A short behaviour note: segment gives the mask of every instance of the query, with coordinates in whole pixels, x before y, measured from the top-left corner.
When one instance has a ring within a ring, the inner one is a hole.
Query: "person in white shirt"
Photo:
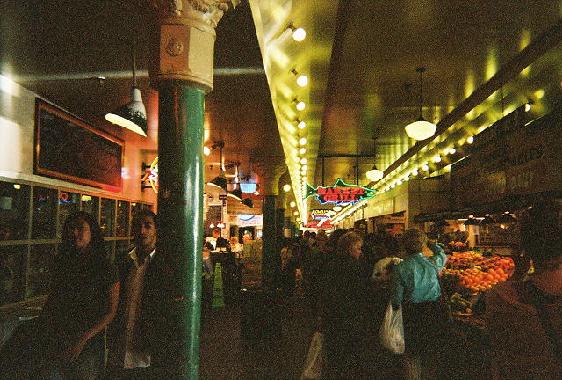
[[[114,322],[110,327],[108,337],[109,354],[108,367],[108,379],[138,379],[149,378],[151,362],[151,338],[155,333],[151,327],[155,325],[151,317],[155,314],[150,311],[156,307],[156,302],[150,294],[154,294],[154,267],[153,263],[156,256],[156,242],[157,220],[156,215],[151,211],[146,209],[139,212],[133,220],[132,232],[134,239],[135,248],[125,257],[118,260],[122,289],[117,316]]]

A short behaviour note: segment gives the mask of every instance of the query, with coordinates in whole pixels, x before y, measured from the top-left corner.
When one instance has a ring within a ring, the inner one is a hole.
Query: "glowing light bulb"
[[[303,155],[304,154],[305,154],[307,150],[305,149],[307,148],[302,147],[304,148],[300,148],[299,150],[299,154]]]
[[[474,140],[473,136],[469,136],[466,140],[466,141],[468,144],[472,144]]]
[[[296,105],[296,109],[299,111],[303,111],[306,107],[306,105],[303,101],[299,101]]]
[[[300,137],[299,144],[302,146],[307,144],[307,140],[306,137],[302,137],[301,139]]]
[[[307,86],[308,82],[308,78],[306,75],[302,75],[302,74],[297,77],[296,82],[299,87],[303,87]]]
[[[429,168],[428,164],[423,164],[422,167],[421,167],[423,171],[429,171]]]
[[[303,28],[299,27],[300,28],[293,29],[292,36],[292,38],[296,41],[303,41],[306,37],[306,32]]]
[[[211,152],[210,147],[209,149],[206,145],[205,147],[204,145],[203,152],[205,156],[209,156]]]
[[[300,121],[298,124],[298,128],[301,129],[302,129],[306,128],[306,123],[304,121]]]

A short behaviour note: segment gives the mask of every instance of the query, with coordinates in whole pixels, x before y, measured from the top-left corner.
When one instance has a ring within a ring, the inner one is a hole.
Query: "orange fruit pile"
[[[513,260],[508,257],[495,256],[485,257],[477,252],[468,251],[470,252],[454,252],[449,258],[442,275],[449,278],[449,282],[457,285],[458,287],[466,289],[473,293],[486,291],[490,289],[495,285],[506,280],[512,275],[515,266]]]

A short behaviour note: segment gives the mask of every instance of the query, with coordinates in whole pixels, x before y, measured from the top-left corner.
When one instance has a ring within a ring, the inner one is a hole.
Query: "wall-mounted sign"
[[[316,229],[320,229],[329,230],[334,228],[334,226],[329,222],[331,221],[321,221],[315,220],[307,223],[304,227],[307,228]]]
[[[360,201],[372,198],[376,195],[376,190],[366,187],[347,184],[341,179],[337,179],[334,186],[324,187],[326,186],[319,186],[315,188],[307,184],[307,189],[305,199],[312,195],[316,195],[317,200],[322,204],[331,203],[342,205],[353,204]]]
[[[316,220],[324,220],[333,218],[336,214],[337,213],[333,210],[329,209],[314,209],[310,211],[311,219]]]
[[[124,142],[119,139],[93,127],[82,120],[55,106],[37,97],[35,111],[35,128],[34,173],[50,177],[101,188],[108,191],[118,192],[122,190],[122,166],[124,146]]]

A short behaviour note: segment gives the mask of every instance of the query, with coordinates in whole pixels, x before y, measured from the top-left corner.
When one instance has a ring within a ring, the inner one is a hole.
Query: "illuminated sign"
[[[150,166],[145,168],[145,173],[141,180],[141,190],[147,187],[151,187],[156,194],[158,191],[158,155],[153,161]]]
[[[346,184],[342,179],[337,179],[334,185],[329,187],[319,186],[317,188],[307,185],[307,189],[305,199],[312,195],[316,195],[317,200],[322,204],[328,203],[332,203],[340,205],[354,204],[360,201],[369,199],[374,197],[377,192],[373,189],[366,187]]]
[[[334,226],[329,222],[331,221],[319,221],[315,220],[315,221],[308,222],[305,226],[305,228],[318,229],[322,229],[329,230],[334,228]]]
[[[323,220],[330,219],[336,215],[336,211],[329,209],[313,209],[315,210],[311,210],[310,215],[311,213],[311,219],[316,220]]]

